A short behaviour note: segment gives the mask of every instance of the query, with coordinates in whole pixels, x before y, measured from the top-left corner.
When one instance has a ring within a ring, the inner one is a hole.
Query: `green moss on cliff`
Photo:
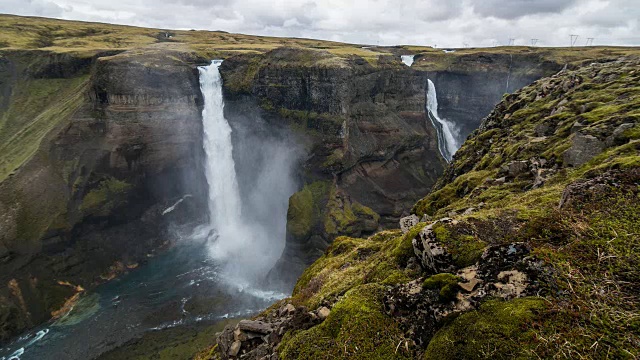
[[[324,207],[328,199],[330,183],[320,181],[305,186],[302,190],[292,195],[289,201],[289,205],[287,217],[287,231],[296,238],[302,239],[309,236],[313,226],[321,220],[324,211]]]
[[[95,215],[106,215],[117,206],[121,205],[127,192],[133,186],[126,182],[110,177],[100,182],[98,186],[85,195],[80,206],[80,210]]]
[[[72,115],[82,104],[88,84],[88,76],[80,76],[72,79],[24,79],[17,82],[12,90],[8,108],[0,114],[0,151],[3,155],[0,161],[0,183],[34,155],[43,140],[55,127],[60,125]]]
[[[380,218],[380,216],[371,209],[354,201],[353,203],[345,196],[339,196],[332,188],[326,210],[326,215],[324,221],[324,229],[326,234],[332,237],[342,234],[350,235],[355,234],[359,236],[364,227],[363,222],[369,221],[374,224],[374,230]]]
[[[464,174],[458,177],[451,183],[432,193],[427,197],[417,202],[412,211],[420,216],[425,214],[434,215],[437,211],[448,207],[453,204],[460,206],[464,206],[460,200],[466,195],[483,182],[486,178],[490,176],[492,172],[488,171],[480,171],[466,174]]]
[[[405,339],[395,322],[383,312],[382,298],[384,291],[384,286],[370,284],[355,287],[344,295],[333,307],[329,316],[323,323],[308,330],[289,333],[285,336],[278,349],[280,357],[284,359],[331,359],[338,358],[361,359],[371,359],[410,358],[410,354],[405,353],[405,349],[397,346]]]
[[[443,245],[452,256],[455,265],[461,268],[472,265],[479,260],[487,243],[479,239],[475,236],[458,232],[449,225],[442,223],[437,223],[432,228],[438,242]]]
[[[358,285],[372,283],[398,284],[408,281],[411,277],[416,275],[413,271],[405,269],[401,262],[408,258],[413,251],[409,239],[398,231],[386,231],[365,239],[358,239],[346,237],[336,238],[333,243],[321,258],[305,270],[296,285],[293,294],[293,302],[315,309],[324,300],[331,300]]]
[[[544,80],[515,94],[507,96],[485,123],[462,147],[436,190],[416,205],[414,211],[444,216],[450,211],[483,205],[481,209],[464,216],[458,224],[437,224],[434,228],[437,237],[452,253],[465,244],[477,244],[476,257],[481,249],[480,242],[487,244],[521,241],[529,243],[537,256],[554,266],[560,290],[554,289],[546,299],[547,305],[525,316],[526,323],[533,321],[540,326],[529,330],[513,322],[509,331],[515,338],[501,332],[501,325],[494,326],[492,317],[501,318],[499,308],[488,311],[462,315],[434,337],[427,351],[427,358],[492,357],[498,358],[531,357],[553,358],[561,355],[573,358],[634,357],[640,352],[638,337],[633,330],[640,312],[637,283],[640,277],[637,238],[640,209],[637,184],[640,156],[636,115],[640,93],[632,84],[640,80],[638,60],[593,66]],[[564,154],[572,149],[577,134],[589,135],[599,140],[604,150],[582,165],[571,167],[564,163]],[[546,162],[545,180],[541,188],[531,189],[535,179],[530,171],[511,177],[501,169],[511,161],[528,161],[532,158],[539,158]],[[507,176],[506,182],[494,183],[493,177]],[[463,329],[472,329],[463,337],[455,334]],[[559,209],[558,205],[568,197],[571,202]],[[580,185],[591,179],[596,183],[592,186]],[[487,180],[480,182],[468,182],[470,178]]]
[[[478,311],[473,311],[460,315],[436,333],[427,348],[424,356],[424,360],[469,359],[501,359],[528,358],[532,356],[527,350],[535,339],[535,333],[531,330],[531,326],[538,312],[545,308],[544,300],[537,298],[522,298],[507,302],[496,300],[485,302]]]

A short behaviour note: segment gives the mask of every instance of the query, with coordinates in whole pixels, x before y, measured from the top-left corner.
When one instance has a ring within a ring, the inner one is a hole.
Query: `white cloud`
[[[640,8],[635,0],[449,0],[299,0],[108,0],[0,0],[0,12],[56,17],[68,19],[108,22],[162,28],[222,30],[252,34],[316,38],[368,44],[404,44],[437,45],[441,47],[459,47],[466,43],[472,46],[490,46],[496,43],[506,44],[509,38],[515,38],[517,44],[528,44],[531,38],[540,39],[539,45],[561,46],[569,44],[569,34],[581,34],[580,43],[588,37],[595,37],[594,44],[640,45]]]
[[[55,1],[41,0],[3,0],[0,4],[0,12],[5,12],[13,14],[21,15],[44,16],[58,17],[63,15],[63,8],[58,5]]]

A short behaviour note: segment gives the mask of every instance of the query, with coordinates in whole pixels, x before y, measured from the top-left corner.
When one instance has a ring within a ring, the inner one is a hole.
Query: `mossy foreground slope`
[[[593,64],[574,71],[563,71],[507,96],[468,139],[434,190],[415,205],[413,226],[402,231],[385,231],[365,239],[341,237],[300,278],[291,298],[273,306],[254,320],[272,325],[274,331],[261,342],[244,341],[242,328],[226,344],[221,334],[215,351],[201,354],[224,358],[264,354],[265,358],[304,359],[344,358],[359,359],[420,358],[428,359],[521,358],[637,358],[640,354],[640,112],[640,58],[625,58],[617,61]],[[431,257],[415,258],[425,249],[418,249],[420,242],[430,244]]]

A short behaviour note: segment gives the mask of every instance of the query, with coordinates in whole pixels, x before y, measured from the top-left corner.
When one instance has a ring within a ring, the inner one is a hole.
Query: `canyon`
[[[0,343],[58,316],[78,298],[103,283],[135,270],[178,244],[175,235],[211,221],[207,176],[220,172],[207,172],[203,120],[205,105],[199,69],[218,58],[225,118],[230,125],[233,156],[251,159],[235,168],[238,178],[260,178],[250,167],[261,155],[240,139],[252,133],[256,149],[265,146],[258,139],[284,139],[293,152],[290,194],[277,251],[271,270],[263,270],[264,279],[275,289],[304,298],[300,302],[314,309],[341,294],[325,288],[329,282],[309,285],[318,264],[358,248],[365,258],[376,252],[373,245],[354,246],[349,239],[374,238],[396,231],[399,221],[414,213],[418,220],[460,212],[479,204],[459,204],[486,179],[478,173],[525,157],[490,159],[501,152],[493,148],[489,153],[478,145],[495,135],[495,123],[514,115],[524,101],[521,88],[562,71],[577,71],[594,62],[606,64],[637,51],[624,48],[595,48],[588,51],[516,47],[461,50],[450,54],[432,48],[381,47],[365,51],[358,46],[293,39],[284,42],[243,36],[237,49],[222,46],[235,34],[178,31],[170,42],[158,37],[159,29],[107,29],[103,31],[144,31],[148,43],[114,46],[67,45],[64,38],[55,40],[59,45],[41,48],[0,47],[0,149],[2,153],[0,184]],[[429,116],[429,94],[437,97],[436,116],[454,125],[455,149],[464,143],[461,152],[451,158],[441,152],[437,127]],[[251,223],[270,210],[265,208],[249,217],[232,216],[233,221]],[[373,287],[356,291],[355,297],[369,301],[369,295],[382,291]],[[285,354],[298,354],[292,344],[305,341],[301,334],[284,347]],[[456,222],[449,231],[458,234],[468,230]],[[551,136],[552,130],[535,127],[540,137]],[[393,233],[390,242],[414,236]],[[400,56],[415,55],[409,67]],[[393,282],[399,298],[406,291]],[[242,47],[252,41],[258,44],[253,50]],[[296,307],[285,316],[298,317]],[[507,131],[494,141],[513,136]],[[488,169],[474,168],[481,163]],[[343,267],[350,262],[341,258]]]

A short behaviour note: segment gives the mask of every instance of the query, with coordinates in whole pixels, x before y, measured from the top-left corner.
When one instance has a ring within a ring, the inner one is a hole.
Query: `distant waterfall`
[[[435,85],[429,78],[428,80],[427,103],[427,110],[428,116],[437,132],[438,138],[438,147],[441,154],[447,162],[451,162],[454,154],[460,146],[457,140],[457,129],[453,123],[445,119],[441,119],[438,114],[438,103]]]
[[[413,64],[415,55],[401,55],[401,59],[404,64],[410,67]]]

